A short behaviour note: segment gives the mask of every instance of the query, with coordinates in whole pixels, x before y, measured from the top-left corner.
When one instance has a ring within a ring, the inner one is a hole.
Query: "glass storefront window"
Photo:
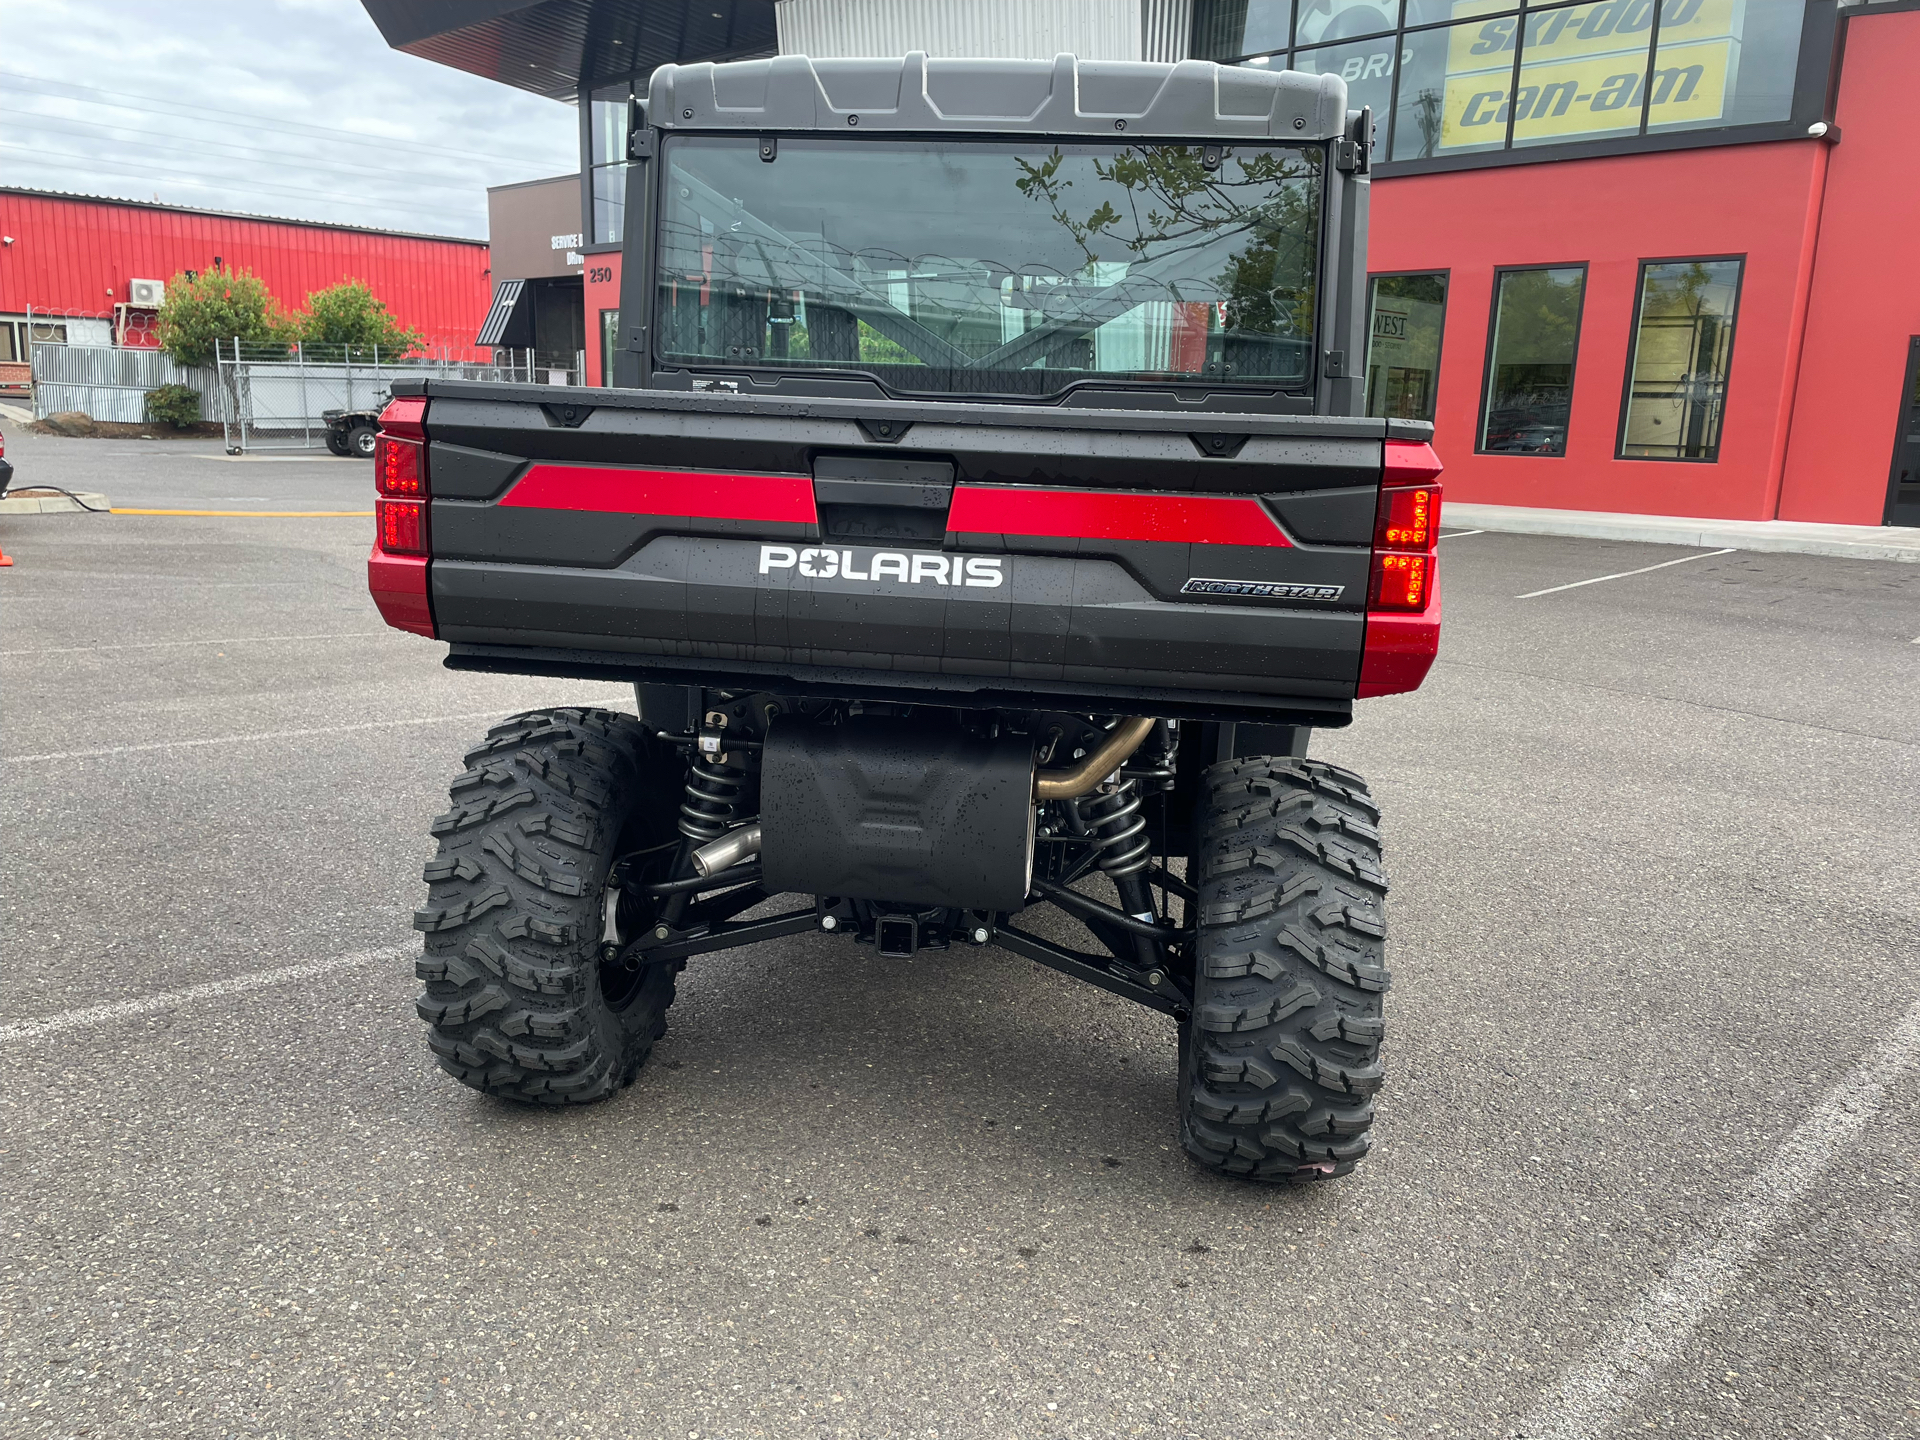
[[[1292,0],[1197,0],[1192,21],[1192,53],[1196,59],[1230,60],[1264,51],[1284,50],[1288,47]]]
[[[1392,32],[1399,23],[1398,0],[1299,0],[1295,21],[1294,45],[1303,46],[1340,42],[1366,36]]]
[[[626,181],[629,116],[629,101],[634,89],[631,80],[594,89],[589,102],[589,164],[591,168],[592,220],[590,242],[594,244],[617,243],[624,239],[624,201]]]
[[[1389,158],[1396,161],[1459,155],[1500,148],[1555,144],[1675,130],[1781,122],[1790,118],[1806,7],[1791,0],[1579,0],[1528,7],[1523,21],[1513,0],[1407,0],[1404,26],[1438,25],[1431,29],[1404,28],[1399,37],[1400,82]],[[1648,45],[1653,43],[1657,10],[1658,40],[1649,84]],[[1517,88],[1513,77],[1517,46],[1521,64]]]
[[[1640,131],[1654,0],[1603,0],[1597,4],[1578,4],[1538,13],[1529,10],[1524,28],[1518,88],[1513,91],[1512,143],[1515,147],[1636,134]],[[1512,84],[1510,73],[1497,76],[1500,97],[1494,120],[1503,125],[1507,117],[1506,96]],[[1674,100],[1656,84],[1656,98],[1663,104]],[[1514,51],[1508,43],[1503,63],[1510,66]]]
[[[628,164],[597,166],[593,171],[593,230],[591,244],[620,243],[624,237],[624,202]]]
[[[1408,160],[1502,148],[1505,141],[1504,115],[1495,123],[1495,113],[1503,104],[1507,82],[1482,87],[1494,91],[1492,100],[1483,98],[1473,110],[1472,123],[1462,127],[1458,122],[1476,92],[1463,92],[1449,74],[1449,56],[1457,47],[1474,43],[1464,27],[1410,32],[1401,37],[1401,69],[1391,147],[1391,160]]]
[[[1790,116],[1805,6],[1796,3],[1746,4],[1735,17],[1729,0],[1698,0],[1679,7],[1670,1],[1662,11],[1648,124],[1649,132],[1784,121]]]
[[[620,311],[616,308],[600,310],[601,332],[601,386],[613,386],[613,359],[619,328]]]
[[[1641,267],[1629,385],[1621,423],[1619,457],[1709,461],[1717,460],[1742,263],[1737,259],[1649,262]]]
[[[627,159],[629,100],[632,90],[630,81],[603,87],[593,90],[590,105],[590,165],[621,163]]]
[[[1376,276],[1370,280],[1367,379],[1367,415],[1375,417],[1433,421],[1448,282],[1446,272]]]
[[[1554,456],[1565,455],[1585,274],[1585,265],[1504,270],[1497,272],[1485,390],[1478,452]]]
[[[1301,72],[1339,74],[1347,83],[1349,109],[1371,106],[1375,115],[1383,120],[1391,104],[1393,64],[1398,41],[1392,33],[1370,39],[1301,51],[1294,56],[1293,68]]]

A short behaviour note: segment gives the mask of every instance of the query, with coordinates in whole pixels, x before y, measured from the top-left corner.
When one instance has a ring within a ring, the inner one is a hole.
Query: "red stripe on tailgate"
[[[811,481],[808,475],[744,474],[542,463],[531,466],[499,503],[506,506],[642,515],[690,516],[700,518],[809,524],[817,521]]]
[[[961,485],[955,488],[948,526],[952,532],[1180,543],[1291,547],[1290,541],[1260,501],[1252,497],[1154,494]]]

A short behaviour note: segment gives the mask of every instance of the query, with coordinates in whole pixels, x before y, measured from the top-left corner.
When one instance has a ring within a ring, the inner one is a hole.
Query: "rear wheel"
[[[325,443],[330,452],[337,456],[348,457],[350,453],[346,438],[340,431],[330,429],[326,434]]]
[[[1198,837],[1199,922],[1193,1013],[1182,1036],[1180,1074],[1181,1141],[1188,1154],[1207,1167],[1240,1177],[1279,1182],[1313,1181],[1350,1172],[1369,1149],[1374,1093],[1381,1084],[1382,998],[1390,979],[1383,962],[1386,881],[1381,868],[1377,809],[1359,775],[1319,761],[1260,757],[1215,764],[1204,773]]]
[[[601,958],[606,880],[615,858],[645,851],[669,863],[677,848],[678,765],[633,717],[609,711],[570,708],[521,714],[493,727],[451,785],[452,808],[432,823],[440,850],[424,869],[430,897],[413,922],[427,935],[417,974],[427,983],[416,1007],[429,1027],[429,1045],[444,1071],[477,1090],[528,1103],[558,1105],[602,1100],[631,1082],[664,1028],[678,963],[628,968]],[[626,931],[647,917],[622,915]]]

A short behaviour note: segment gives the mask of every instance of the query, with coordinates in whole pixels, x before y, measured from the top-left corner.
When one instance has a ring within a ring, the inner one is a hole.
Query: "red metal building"
[[[489,246],[482,241],[190,209],[178,206],[0,187],[0,365],[23,357],[25,317],[48,317],[48,330],[35,329],[40,338],[152,343],[143,319],[152,313],[151,294],[134,295],[134,281],[166,282],[185,270],[246,269],[257,275],[288,310],[300,308],[309,293],[352,278],[364,281],[402,324],[422,332],[427,347],[472,353],[475,329],[490,299]]]

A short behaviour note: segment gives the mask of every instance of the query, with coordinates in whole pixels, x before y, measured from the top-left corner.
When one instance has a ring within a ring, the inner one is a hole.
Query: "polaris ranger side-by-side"
[[[1216,65],[940,60],[777,60],[661,67],[631,111],[620,317],[609,389],[401,381],[382,419],[372,591],[388,623],[447,642],[453,669],[632,681],[639,714],[566,707],[507,719],[465,757],[428,866],[419,1010],[441,1067],[485,1093],[543,1105],[597,1101],[631,1082],[663,1028],[679,972],[697,956],[807,930],[899,956],[993,944],[1173,1016],[1180,1028],[1179,1135],[1202,1165],[1254,1179],[1297,1182],[1347,1173],[1368,1149],[1388,980],[1378,811],[1359,775],[1306,757],[1312,730],[1349,724],[1355,700],[1417,688],[1438,646],[1438,466],[1427,425],[1363,417],[1363,294],[1371,115],[1348,109],[1341,79]],[[1057,905],[1085,929],[1084,949],[1035,932],[1027,911]]]

